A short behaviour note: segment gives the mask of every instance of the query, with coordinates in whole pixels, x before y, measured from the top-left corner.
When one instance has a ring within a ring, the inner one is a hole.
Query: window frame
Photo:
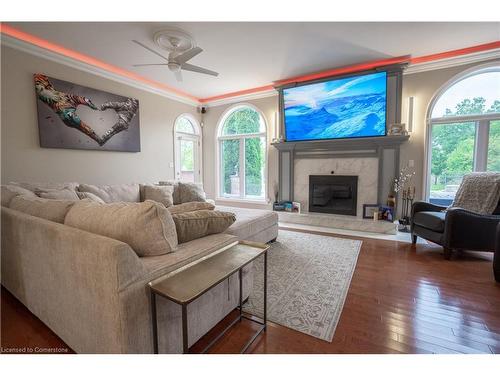
[[[262,111],[254,105],[249,103],[238,103],[227,108],[220,117],[217,125],[216,138],[216,199],[222,201],[238,202],[247,203],[251,202],[258,203],[268,203],[268,183],[269,179],[268,170],[268,149],[267,138],[268,126],[267,121]],[[264,142],[264,195],[262,198],[248,198],[245,195],[245,140],[249,138],[263,138]],[[223,194],[223,186],[222,159],[222,142],[225,140],[235,140],[239,140],[239,153],[240,167],[239,174],[244,177],[240,179],[240,193],[238,197],[233,197]],[[258,113],[264,126],[264,130],[258,133],[236,134],[224,135],[222,134],[225,122],[234,112],[248,107]]]
[[[436,104],[443,95],[454,85],[473,76],[490,72],[496,72],[500,71],[500,63],[496,61],[472,67],[454,76],[443,85],[434,95],[427,108],[426,122],[424,162],[423,181],[423,197],[425,201],[429,201],[430,197],[432,152],[432,131],[434,125],[441,125],[470,122],[474,123],[476,131],[474,144],[473,167],[473,172],[486,171],[488,154],[490,122],[500,120],[500,113],[495,113],[477,114],[461,116],[454,116],[432,117],[432,113]]]
[[[181,153],[180,141],[184,140],[189,141],[193,141],[195,145],[194,152],[194,181],[202,183],[203,182],[202,163],[202,129],[199,122],[197,120],[192,114],[184,113],[176,117],[173,127],[173,141],[174,145],[173,149],[174,155],[173,154],[174,166],[174,180],[181,180],[181,165],[180,167],[181,158],[180,151]],[[183,118],[187,119],[193,126],[194,133],[188,133],[177,130],[178,121]]]

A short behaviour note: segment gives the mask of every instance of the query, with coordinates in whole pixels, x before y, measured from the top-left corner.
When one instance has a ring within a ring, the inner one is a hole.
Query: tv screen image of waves
[[[285,89],[283,89],[285,133],[287,141],[321,140],[326,139],[361,137],[382,136],[386,134],[386,103],[387,81],[386,72],[380,72],[327,81]]]

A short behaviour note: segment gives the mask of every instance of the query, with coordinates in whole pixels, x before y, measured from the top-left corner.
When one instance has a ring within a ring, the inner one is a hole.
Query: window
[[[472,72],[468,71],[450,84],[446,85],[431,103],[429,121],[427,184],[427,196],[432,203],[447,205],[451,204],[464,175],[474,171],[500,171],[500,66],[492,65]]]
[[[219,198],[230,198],[256,200],[266,200],[266,180],[265,176],[266,166],[266,127],[264,119],[260,112],[251,105],[238,105],[227,111],[220,120],[218,130],[218,152]]]
[[[188,114],[183,114],[176,119],[174,129],[175,177],[179,180],[191,182],[201,182],[201,132],[198,124],[194,117]]]

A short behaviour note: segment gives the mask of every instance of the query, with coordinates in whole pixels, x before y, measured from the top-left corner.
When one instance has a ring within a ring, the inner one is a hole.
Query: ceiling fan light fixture
[[[176,51],[174,52],[181,53],[187,51],[195,47],[195,42],[193,37],[186,32],[180,29],[176,28],[167,28],[159,31],[154,34],[153,38],[156,44],[161,48],[170,52]]]
[[[168,65],[169,70],[173,72],[176,72],[181,70],[181,65],[175,62],[168,62],[167,67]]]

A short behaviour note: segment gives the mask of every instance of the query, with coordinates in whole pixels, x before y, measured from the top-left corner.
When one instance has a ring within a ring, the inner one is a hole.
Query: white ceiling
[[[271,23],[68,23],[39,22],[35,23],[8,23],[19,29],[141,75],[176,88],[200,98],[208,97],[266,85],[278,80],[346,65],[404,55],[421,56],[500,40],[500,23]],[[136,39],[158,50],[153,41],[154,32],[170,26],[179,27],[192,35],[197,45],[205,50],[189,62],[219,72],[219,78],[183,71],[184,81],[179,83],[166,67],[132,67],[132,64],[164,62],[159,58],[130,41]]]

